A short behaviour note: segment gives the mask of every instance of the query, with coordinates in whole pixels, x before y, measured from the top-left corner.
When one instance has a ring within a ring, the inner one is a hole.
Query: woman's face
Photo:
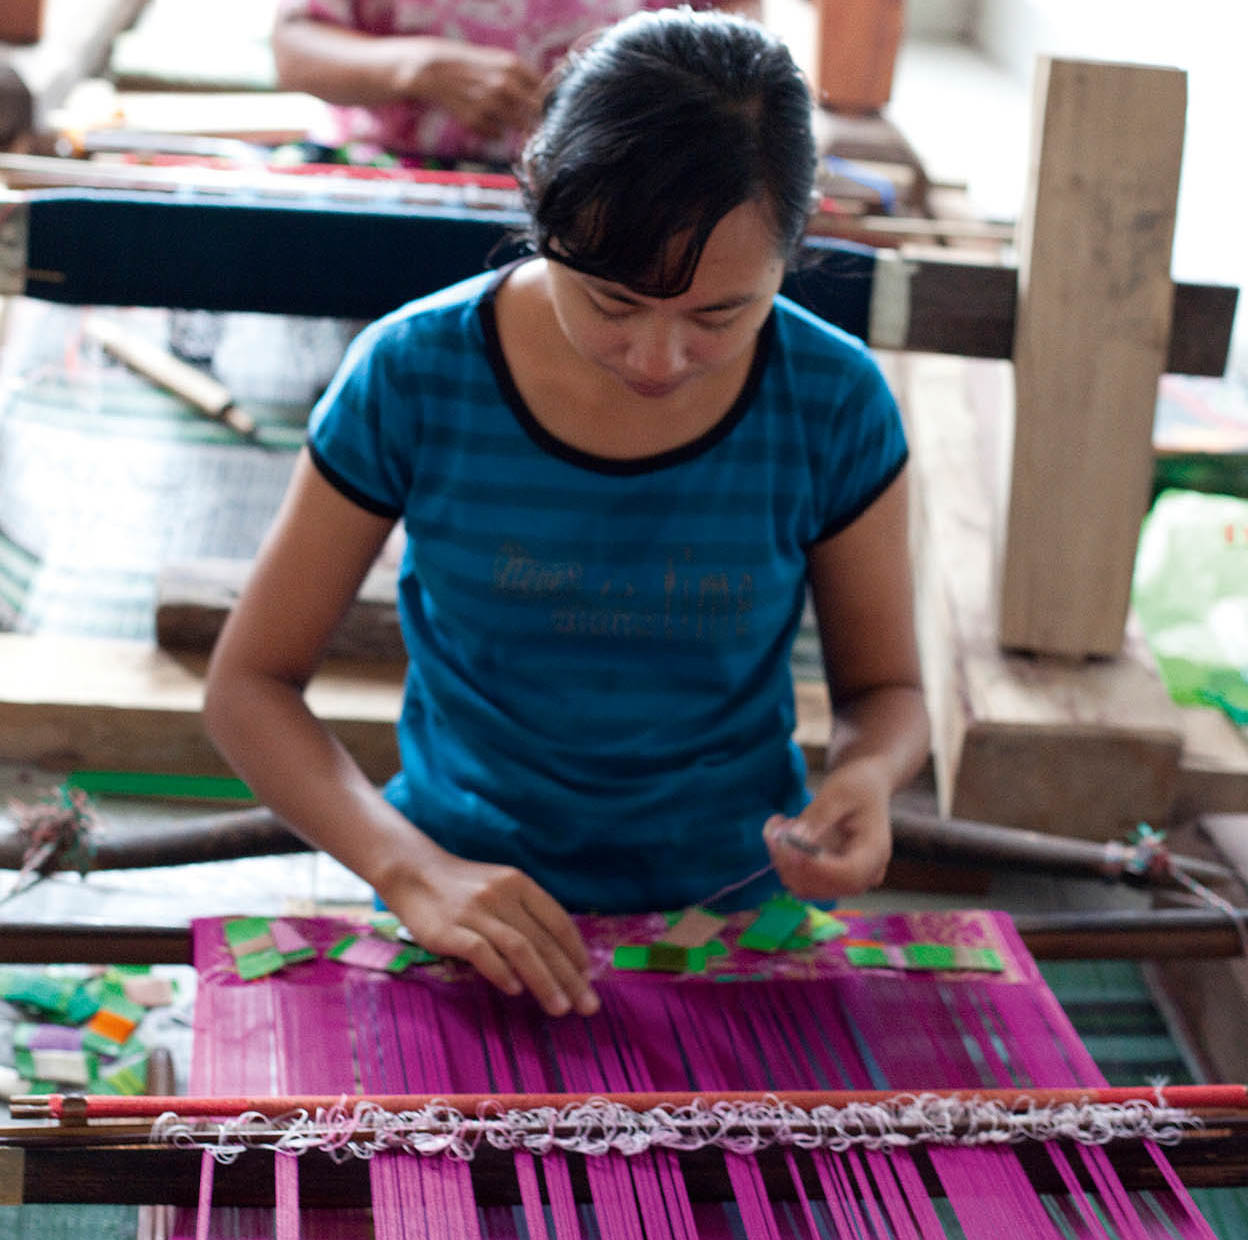
[[[639,398],[660,401],[738,362],[752,347],[782,282],[785,266],[766,212],[755,202],[746,202],[726,214],[713,229],[702,252],[689,288],[677,296],[663,299],[643,296],[622,285],[574,270],[555,261],[546,265],[556,320],[576,354]]]

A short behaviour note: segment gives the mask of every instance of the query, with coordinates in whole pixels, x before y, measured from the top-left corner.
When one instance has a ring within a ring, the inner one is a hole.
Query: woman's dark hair
[[[541,124],[526,146],[518,173],[532,219],[530,239],[539,253],[650,296],[673,297],[688,288],[709,234],[724,215],[746,201],[758,201],[768,212],[780,254],[789,259],[801,240],[810,212],[815,164],[809,92],[785,45],[756,24],[726,14],[681,9],[638,13],[607,30],[587,47],[570,55],[545,100]]]

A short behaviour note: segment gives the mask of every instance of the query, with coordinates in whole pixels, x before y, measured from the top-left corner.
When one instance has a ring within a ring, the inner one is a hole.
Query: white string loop
[[[921,1144],[968,1146],[1063,1140],[1094,1146],[1121,1139],[1143,1139],[1170,1146],[1203,1123],[1193,1112],[1142,1099],[1123,1103],[1081,1102],[1040,1105],[1030,1098],[1008,1105],[998,1100],[903,1094],[886,1101],[802,1109],[775,1098],[636,1110],[602,1097],[558,1107],[504,1110],[487,1102],[474,1116],[437,1102],[418,1109],[391,1113],[371,1102],[317,1109],[314,1114],[299,1109],[275,1118],[251,1111],[230,1119],[189,1121],[169,1111],[153,1125],[152,1141],[208,1150],[218,1163],[231,1164],[245,1149],[264,1148],[295,1155],[319,1149],[338,1162],[391,1150],[470,1161],[483,1140],[493,1148],[542,1155],[558,1151],[596,1157],[611,1153],[634,1155],[652,1149],[691,1151],[712,1147],[747,1156],[775,1146],[843,1152],[852,1148],[886,1151]]]

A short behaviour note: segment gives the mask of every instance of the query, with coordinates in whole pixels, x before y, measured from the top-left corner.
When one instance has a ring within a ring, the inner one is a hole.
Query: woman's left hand
[[[763,833],[775,868],[786,889],[802,899],[831,899],[859,894],[881,883],[891,856],[892,843],[889,813],[890,784],[878,764],[867,759],[846,762],[829,773],[812,802],[795,818],[775,814],[764,824]]]

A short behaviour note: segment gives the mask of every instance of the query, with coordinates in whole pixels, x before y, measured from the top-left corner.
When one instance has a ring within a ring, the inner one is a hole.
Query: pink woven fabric
[[[615,972],[608,963],[610,944],[659,938],[662,918],[583,921],[604,1006],[595,1018],[548,1021],[529,998],[507,999],[459,965],[445,963],[394,978],[322,958],[246,984],[231,969],[219,922],[196,924],[196,959],[201,978],[192,1092],[538,1092],[713,1089],[888,1088],[1102,1085],[1103,1081],[1006,918],[992,913],[851,920],[851,936],[891,943],[918,941],[994,947],[1006,961],[1003,975],[909,974],[851,968],[838,942],[776,957],[749,952],[730,943],[716,968],[760,980],[718,983],[706,977]],[[922,1240],[948,1234],[923,1181],[922,1160],[932,1168],[966,1239],[1212,1237],[1159,1151],[1151,1151],[1170,1187],[1147,1194],[1127,1193],[1103,1149],[1043,1147],[1067,1194],[1041,1198],[1014,1148],[929,1148],[925,1154],[790,1150],[781,1160],[793,1190],[773,1201],[756,1158],[718,1153],[728,1199],[722,1206],[691,1198],[679,1156],[665,1152],[583,1159],[591,1201],[575,1200],[578,1156],[515,1154],[517,1207],[481,1209],[474,1199],[470,1167],[453,1159],[379,1155],[372,1164],[376,1240],[459,1237],[487,1240],[652,1240],[783,1240],[834,1235]],[[320,1240],[370,1235],[360,1216],[342,1211],[304,1217],[300,1235]],[[272,1214],[242,1211],[211,1227],[210,1236],[273,1237]],[[308,920],[297,928],[322,951],[348,931],[341,923]],[[191,1240],[195,1220],[188,1215],[176,1235]]]

